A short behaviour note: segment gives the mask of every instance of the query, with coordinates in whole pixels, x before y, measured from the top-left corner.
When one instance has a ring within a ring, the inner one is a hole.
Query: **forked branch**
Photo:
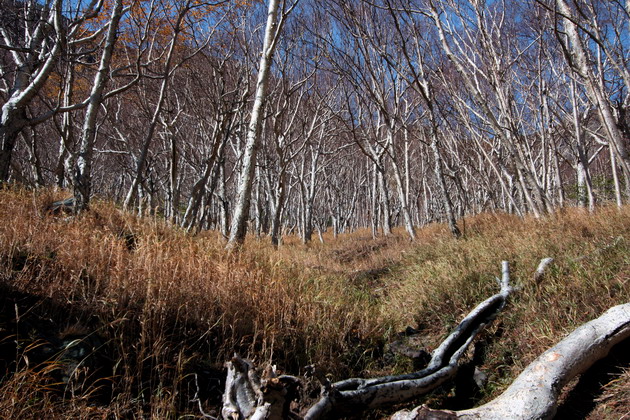
[[[303,418],[307,420],[317,420],[347,414],[355,414],[364,410],[379,408],[390,404],[406,402],[427,393],[455,377],[459,366],[459,362],[473,340],[498,314],[505,307],[507,299],[513,290],[509,283],[509,272],[508,263],[504,261],[502,267],[502,277],[499,281],[500,291],[480,304],[469,313],[434,352],[427,367],[414,373],[369,379],[357,378],[348,379],[332,384],[326,383],[322,388],[322,394],[318,402],[307,410]],[[272,398],[270,392],[263,389],[263,385],[270,383],[268,379],[262,380],[257,377],[250,363],[236,356],[228,365],[228,376],[224,398],[223,418],[255,419],[264,414],[269,419],[287,418],[288,398],[290,392],[279,392]],[[289,377],[295,379],[284,383],[295,384],[296,378]]]
[[[410,411],[403,411],[395,414],[391,420],[414,420],[439,418],[444,419],[482,419],[486,420],[513,419],[519,420],[550,419],[556,414],[558,397],[564,386],[576,376],[584,372],[596,362],[606,356],[612,347],[630,337],[630,303],[625,303],[611,308],[598,318],[579,327],[556,345],[542,354],[524,370],[503,394],[486,404],[476,408],[456,412],[431,410],[423,406]]]

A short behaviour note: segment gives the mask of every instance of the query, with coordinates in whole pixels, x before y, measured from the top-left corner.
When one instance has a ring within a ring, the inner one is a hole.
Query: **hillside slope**
[[[630,300],[630,208],[600,208],[593,215],[579,209],[567,209],[540,220],[498,214],[485,214],[463,220],[463,239],[454,240],[444,225],[431,225],[419,231],[417,243],[410,243],[402,234],[374,240],[364,231],[304,246],[290,236],[277,251],[263,238],[249,238],[244,250],[227,253],[222,238],[210,231],[193,237],[170,226],[161,219],[133,217],[108,203],[95,203],[91,212],[78,217],[48,214],[45,207],[64,193],[46,191],[0,190],[0,357],[0,418],[107,418],[176,418],[216,412],[222,391],[223,364],[235,351],[262,366],[271,362],[290,374],[302,374],[304,366],[314,363],[337,380],[352,375],[370,376],[407,371],[422,361],[410,357],[419,348],[430,351],[473,306],[495,292],[502,259],[511,262],[513,280],[520,288],[502,315],[479,339],[470,357],[487,377],[481,389],[467,386],[464,379],[429,396],[425,402],[434,408],[462,408],[493,398],[536,356],[577,326],[601,314],[607,307]],[[618,419],[630,412],[630,352],[627,345],[586,374],[566,394],[560,418]],[[542,279],[532,276],[541,258],[555,258]]]

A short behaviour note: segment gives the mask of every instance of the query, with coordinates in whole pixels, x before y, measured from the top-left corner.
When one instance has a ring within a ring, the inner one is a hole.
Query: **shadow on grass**
[[[594,364],[591,368],[581,375],[578,381],[574,387],[566,393],[563,401],[558,408],[555,420],[569,420],[586,419],[598,404],[598,398],[603,394],[606,385],[619,376],[626,367],[630,366],[630,340],[626,340],[614,346],[607,357]]]

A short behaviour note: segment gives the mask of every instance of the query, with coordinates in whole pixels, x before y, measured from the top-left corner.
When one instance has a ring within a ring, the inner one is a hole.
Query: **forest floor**
[[[369,231],[346,234],[303,245],[297,237],[286,237],[278,250],[265,238],[250,237],[241,251],[224,251],[224,240],[215,231],[189,235],[158,217],[136,217],[107,202],[95,202],[90,211],[77,217],[51,214],[45,210],[51,202],[68,196],[60,191],[0,190],[0,339],[0,418],[201,418],[203,412],[216,417],[225,380],[224,363],[236,352],[262,366],[273,364],[288,374],[302,375],[306,365],[315,364],[335,381],[352,376],[366,377],[412,371],[419,362],[416,349],[430,352],[475,305],[496,292],[502,259],[510,262],[512,282],[519,288],[504,311],[478,339],[468,358],[487,378],[479,388],[464,377],[411,404],[425,403],[433,408],[461,409],[487,401],[498,395],[527,364],[569,332],[614,305],[630,301],[630,208],[600,207],[593,214],[581,209],[564,209],[538,220],[491,212],[461,220],[463,239],[455,240],[444,225],[434,224],[420,229],[416,243],[410,243],[402,230],[387,238],[372,239]],[[630,346],[627,342],[566,388],[557,418],[630,419]],[[543,278],[533,277],[540,259],[555,258]],[[385,411],[371,414],[372,418],[388,416]]]

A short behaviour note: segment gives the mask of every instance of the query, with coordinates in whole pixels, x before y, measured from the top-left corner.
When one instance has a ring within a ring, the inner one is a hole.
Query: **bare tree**
[[[255,96],[247,132],[247,138],[241,168],[241,173],[239,181],[238,194],[231,225],[230,237],[227,244],[228,248],[232,248],[243,243],[246,235],[252,188],[253,185],[257,150],[259,145],[259,137],[262,124],[264,106],[266,98],[269,73],[271,67],[276,46],[281,35],[282,29],[289,14],[297,4],[297,0],[289,6],[286,1],[269,0],[266,28],[258,72],[258,78],[256,86]]]
[[[85,114],[79,149],[77,156],[73,184],[76,210],[81,211],[87,209],[91,194],[92,163],[94,150],[94,144],[97,133],[97,116],[103,101],[103,95],[109,74],[112,56],[117,39],[118,26],[124,12],[123,0],[115,0],[108,25],[99,67],[94,79]]]
[[[580,78],[586,89],[587,95],[596,106],[607,135],[610,145],[619,161],[626,181],[626,193],[630,196],[630,157],[622,133],[605,89],[603,76],[597,74],[598,68],[597,60],[593,60],[589,50],[580,34],[580,30],[585,31],[597,44],[596,48],[602,48],[603,42],[598,33],[597,18],[595,9],[591,4],[590,11],[593,15],[594,28],[591,28],[588,22],[584,22],[572,9],[565,0],[555,0],[556,10],[560,17],[566,40],[560,39],[565,51],[565,56],[572,69]],[[626,63],[619,63],[609,52],[608,57],[612,60],[626,82],[626,89],[630,87],[630,76]],[[626,97],[625,102],[630,102]]]
[[[3,2],[0,24],[0,32],[3,43],[0,48],[9,51],[16,71],[11,86],[7,90],[8,98],[2,107],[0,123],[0,184],[9,181],[11,160],[14,147],[19,134],[23,128],[49,117],[49,114],[32,119],[27,116],[27,108],[46,83],[61,55],[67,41],[68,32],[76,28],[78,21],[68,26],[63,20],[62,11],[62,0],[53,0],[42,5],[35,1],[22,2],[18,1]],[[97,4],[95,0],[90,6],[89,15],[96,13]]]

